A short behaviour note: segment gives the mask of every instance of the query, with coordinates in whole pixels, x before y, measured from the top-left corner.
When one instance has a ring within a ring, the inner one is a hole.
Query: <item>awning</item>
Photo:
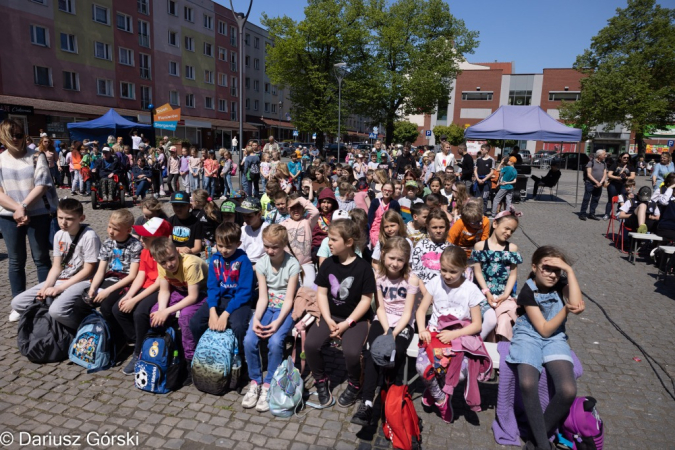
[[[267,125],[273,127],[289,129],[295,129],[295,126],[290,122],[264,118],[262,121]]]

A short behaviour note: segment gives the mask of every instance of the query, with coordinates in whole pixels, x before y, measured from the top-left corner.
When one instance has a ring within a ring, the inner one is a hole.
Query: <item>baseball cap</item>
[[[369,186],[366,180],[364,179],[360,179],[357,184],[357,190],[360,191],[367,191],[369,188]]]
[[[334,221],[340,219],[350,219],[349,214],[347,211],[343,210],[335,210],[332,216],[332,221]]]
[[[175,192],[171,195],[170,202],[170,203],[181,204],[190,204],[190,196],[187,192],[181,191],[177,191],[179,192]]]
[[[652,191],[648,186],[644,186],[639,189],[637,196],[639,201],[642,202],[646,202],[650,201],[652,195]]]
[[[110,147],[106,146],[103,146],[101,150],[103,152],[109,152],[111,151]]]
[[[363,154],[358,154],[357,157],[359,158],[363,158]]]
[[[510,162],[514,163],[517,162],[517,158],[513,156],[512,155],[509,159],[509,163]]]
[[[236,207],[236,211],[244,214],[248,214],[262,211],[261,210],[261,203],[259,199],[255,197],[248,197],[244,200],[243,200],[240,206]]]
[[[234,214],[236,211],[236,205],[234,202],[227,200],[222,203],[220,209],[222,213],[230,213]]]
[[[405,183],[405,187],[411,187],[418,188],[418,185],[416,181],[410,180]]]
[[[133,228],[134,231],[137,235],[147,237],[167,237],[171,236],[172,232],[172,228],[170,223],[166,220],[158,217],[153,217],[146,222],[142,225],[134,225]]]
[[[395,349],[395,341],[393,335],[388,333],[389,334],[378,336],[370,347],[371,356],[375,364],[382,367],[393,367],[395,362],[390,360],[392,353]]]

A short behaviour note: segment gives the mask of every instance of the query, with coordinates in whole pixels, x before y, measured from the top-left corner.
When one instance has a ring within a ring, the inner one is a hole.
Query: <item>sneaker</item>
[[[328,378],[320,381],[316,381],[315,385],[319,400],[320,406],[321,408],[325,408],[334,405],[335,401],[330,391],[328,384]]]
[[[592,214],[587,217],[591,220],[598,221],[601,219],[599,218],[594,214]]]
[[[643,233],[641,234],[647,233],[648,229],[648,228],[646,224],[641,224],[637,229],[637,233]]]
[[[447,394],[443,403],[441,404],[435,403],[439,410],[441,419],[447,423],[452,423],[453,417],[453,410],[451,404],[450,398]]]
[[[373,408],[365,404],[366,403],[362,401],[357,411],[351,419],[351,423],[362,426],[363,427],[368,426],[371,424],[373,416]]]
[[[586,221],[587,220],[587,216],[582,214],[580,216],[579,214],[579,219],[583,221]]]
[[[260,387],[257,383],[251,382],[248,391],[244,397],[242,403],[242,407],[248,409],[255,407],[259,398],[260,392]]]
[[[605,221],[609,220],[610,216],[609,218],[609,215],[606,214],[601,218]]]
[[[126,365],[122,371],[125,375],[133,375],[135,372],[135,364],[137,363],[138,359],[138,355],[134,354],[127,365]]]
[[[348,407],[352,405],[356,402],[357,398],[360,393],[360,387],[355,385],[350,382],[349,381],[347,387],[340,396],[338,400],[338,405],[342,407]]]
[[[255,408],[258,412],[266,412],[270,410],[269,405],[268,396],[269,388],[263,385],[260,390],[260,394],[256,403]]]
[[[12,310],[9,315],[8,321],[11,322],[18,322],[21,316],[21,314],[14,310]]]
[[[431,394],[429,389],[425,389],[422,399],[422,404],[426,407],[430,407],[434,404],[435,400]]]

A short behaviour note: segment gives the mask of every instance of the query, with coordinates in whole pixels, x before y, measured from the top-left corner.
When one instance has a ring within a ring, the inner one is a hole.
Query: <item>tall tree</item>
[[[419,137],[419,131],[416,124],[408,121],[396,121],[394,126],[393,137],[393,141],[397,142],[402,144],[408,141],[412,143]]]
[[[581,80],[581,100],[571,103],[564,103],[560,109],[560,118],[575,124],[593,127],[604,123],[613,126],[621,124],[635,133],[635,138],[639,153],[645,152],[644,135],[654,128],[660,128],[675,121],[675,31],[675,10],[660,7],[654,0],[629,0],[626,9],[617,9],[616,15],[608,20],[608,24],[592,39],[590,48],[577,57],[574,68],[589,76]]]
[[[477,44],[477,32],[467,30],[463,21],[453,17],[446,2],[442,0],[398,0],[393,3],[383,0],[368,0],[368,22],[371,32],[367,45],[353,48],[358,52],[351,63],[353,77],[345,84],[345,89],[350,92],[351,105],[354,110],[378,123],[384,124],[388,144],[392,139],[396,120],[403,115],[433,113],[440,103],[447,106],[451,81],[459,72],[459,64],[467,53],[472,53]]]
[[[317,137],[316,144],[319,149],[323,149],[324,133],[336,134],[338,117],[338,84],[333,72],[334,64],[345,61],[358,63],[359,52],[354,50],[363,48],[369,33],[365,25],[365,7],[361,0],[309,0],[305,12],[305,18],[299,23],[286,16],[271,18],[263,14],[262,24],[269,29],[270,38],[274,41],[274,45],[267,48],[266,70],[271,82],[283,88],[290,87],[291,112],[295,126],[301,131],[316,132]],[[347,83],[343,83],[342,97],[343,109],[342,119],[346,118],[344,112],[349,101],[348,94],[344,88]]]

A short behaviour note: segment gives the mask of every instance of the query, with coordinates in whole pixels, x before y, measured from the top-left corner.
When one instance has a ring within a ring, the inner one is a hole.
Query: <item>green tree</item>
[[[453,123],[448,126],[438,125],[433,128],[433,133],[435,138],[437,142],[440,142],[440,137],[446,135],[448,141],[452,145],[457,146],[465,141],[464,134],[464,128],[461,126]]]
[[[662,128],[672,123],[675,110],[675,24],[675,10],[660,7],[654,0],[629,0],[626,9],[617,9],[616,15],[608,20],[608,24],[592,39],[590,48],[577,57],[574,67],[588,77],[581,80],[581,99],[575,102],[565,103],[560,107],[560,118],[578,126],[584,125],[593,127],[604,123],[613,126],[621,124],[635,133],[639,154],[645,151],[644,134],[654,128]]]
[[[402,144],[406,142],[406,141],[413,142],[419,137],[419,132],[416,124],[412,123],[408,121],[396,121],[394,125],[393,137],[393,141]]]
[[[323,149],[324,133],[336,135],[338,112],[338,84],[333,71],[334,64],[342,61],[359,64],[360,52],[355,50],[363,48],[368,37],[368,31],[365,25],[365,7],[361,0],[309,0],[305,12],[304,20],[297,22],[286,16],[271,18],[263,13],[262,25],[268,28],[270,37],[274,42],[274,46],[267,47],[266,70],[271,82],[282,88],[290,88],[291,112],[294,125],[302,132],[316,132],[317,136],[316,144],[319,149]],[[345,90],[346,80],[342,90],[342,120],[349,116],[344,112],[349,110],[349,91]]]
[[[401,115],[433,113],[440,104],[447,105],[451,80],[459,74],[459,64],[467,53],[472,53],[477,44],[478,33],[467,29],[463,21],[452,16],[447,2],[440,0],[398,0],[392,3],[385,0],[368,0],[367,23],[371,32],[368,40],[362,48],[354,47],[356,53],[350,62],[353,76],[345,84],[345,89],[350,92],[350,104],[354,111],[371,118],[373,123],[382,123],[386,132],[386,142],[390,143],[394,135],[395,122]]]

